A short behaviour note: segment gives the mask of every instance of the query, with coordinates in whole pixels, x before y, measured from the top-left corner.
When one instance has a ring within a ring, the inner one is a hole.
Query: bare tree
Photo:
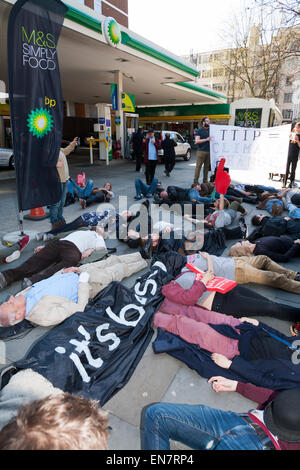
[[[300,28],[281,28],[279,19],[277,15],[267,15],[265,8],[256,9],[244,8],[243,12],[238,12],[230,24],[226,25],[227,33],[223,34],[223,39],[226,35],[228,46],[227,60],[222,62],[229,84],[228,94],[232,100],[238,98],[238,88],[244,88],[243,96],[254,97],[268,99],[272,98],[277,99],[280,87],[279,86],[283,68],[286,61],[296,56],[300,50]]]
[[[277,12],[281,14],[281,25],[291,27],[300,26],[300,1],[298,0],[254,0],[258,6],[265,7],[269,8],[272,13]]]

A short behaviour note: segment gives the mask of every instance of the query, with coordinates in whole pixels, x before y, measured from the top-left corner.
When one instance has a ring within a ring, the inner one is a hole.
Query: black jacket
[[[177,144],[173,139],[167,138],[162,142],[162,148],[164,152],[164,157],[167,158],[175,158],[175,148],[177,145]]]
[[[266,255],[274,261],[279,262],[287,262],[295,256],[299,256],[300,252],[300,245],[296,243],[290,238],[286,236],[275,237],[273,236],[267,236],[259,239],[255,241],[256,246],[253,252],[254,255]]]

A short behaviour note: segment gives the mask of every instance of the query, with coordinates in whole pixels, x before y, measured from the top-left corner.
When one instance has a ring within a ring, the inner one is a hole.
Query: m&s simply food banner
[[[58,41],[67,8],[60,0],[18,0],[11,10],[8,25],[8,63],[9,97],[17,187],[18,202],[20,211],[55,203],[61,199],[61,186],[56,167],[62,138],[63,110],[63,103],[57,49]]]

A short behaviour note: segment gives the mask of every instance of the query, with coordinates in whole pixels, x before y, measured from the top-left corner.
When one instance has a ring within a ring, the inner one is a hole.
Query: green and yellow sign
[[[129,94],[123,92],[122,95],[122,108],[124,112],[135,112],[135,95]]]

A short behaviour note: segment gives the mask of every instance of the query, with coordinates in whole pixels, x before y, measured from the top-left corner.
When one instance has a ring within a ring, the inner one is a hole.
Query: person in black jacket
[[[271,217],[264,214],[258,214],[253,216],[251,220],[252,224],[257,227],[247,238],[252,244],[256,239],[267,236],[277,236],[285,235],[289,237],[293,240],[300,238],[300,220],[287,217],[283,217],[285,218],[279,216]]]
[[[277,262],[287,262],[295,257],[300,256],[300,239],[292,240],[286,236],[282,236],[278,237],[274,236],[269,236],[256,240],[254,244],[247,241],[238,242],[229,249],[229,256],[236,257],[242,256],[265,255]]]
[[[143,143],[144,139],[143,130],[142,128],[139,128],[137,132],[136,132],[132,135],[132,139],[131,141],[133,149],[133,155],[136,161],[136,171],[139,172],[141,171],[142,160],[143,156]]]
[[[166,132],[165,139],[162,143],[162,148],[164,152],[165,173],[167,177],[169,177],[175,165],[175,148],[177,144],[174,140],[170,138],[170,134]]]

